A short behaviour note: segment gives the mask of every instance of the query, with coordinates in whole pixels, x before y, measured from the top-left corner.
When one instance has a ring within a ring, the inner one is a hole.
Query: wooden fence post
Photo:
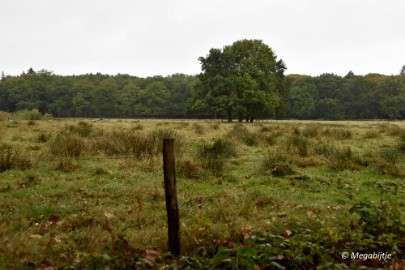
[[[163,139],[163,153],[164,181],[166,204],[167,215],[168,223],[168,232],[169,248],[172,253],[177,257],[180,253],[180,236],[179,231],[180,227],[179,218],[179,211],[178,206],[176,186],[175,162],[174,139]]]

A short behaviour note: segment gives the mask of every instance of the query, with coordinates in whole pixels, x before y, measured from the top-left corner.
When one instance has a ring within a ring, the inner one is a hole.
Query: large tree
[[[162,117],[165,113],[170,101],[170,93],[166,87],[162,82],[153,82],[149,83],[145,89],[140,90],[137,99],[137,104],[135,108],[137,114],[143,117]]]
[[[302,76],[294,81],[291,86],[289,93],[290,101],[290,113],[293,118],[304,119],[310,119],[315,117],[316,112],[316,108],[318,97],[318,90],[316,86],[315,82],[313,78],[309,76]]]
[[[394,119],[404,119],[405,115],[405,82],[398,77],[391,76],[383,79],[376,89],[375,96],[378,101],[382,114],[383,118]]]
[[[211,49],[206,57],[199,58],[202,67],[202,71],[199,76],[201,81],[201,85],[194,96],[192,108],[196,110],[204,108],[218,115],[225,114],[230,122],[235,116],[241,121],[244,119],[251,121],[258,116],[268,116],[275,113],[275,109],[280,105],[280,89],[283,84],[279,82],[284,78],[283,72],[286,68],[282,61],[277,61],[276,56],[270,47],[265,44],[260,40],[242,40],[234,42],[231,46],[226,46],[222,49]]]

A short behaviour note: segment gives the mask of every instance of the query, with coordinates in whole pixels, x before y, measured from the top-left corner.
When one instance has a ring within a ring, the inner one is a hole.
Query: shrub
[[[159,140],[159,136],[164,136],[168,134],[151,133],[153,134],[147,134],[145,135],[139,134],[132,139],[129,143],[130,143],[131,154],[136,158],[139,159],[150,158],[156,155],[160,152],[161,147],[159,147],[161,144],[161,140]]]
[[[367,203],[363,202],[356,204],[349,210],[351,214],[356,213],[359,215],[358,225],[359,224],[364,232],[375,236],[384,235],[388,233],[393,234],[399,235],[404,233],[405,231],[404,227],[401,221],[401,215],[399,209],[393,207],[389,205],[382,203],[381,205],[377,206]]]
[[[42,114],[40,113],[38,109],[33,109],[31,110],[21,110],[14,113],[15,116],[20,119],[25,120],[39,120],[42,118]]]
[[[250,131],[242,124],[235,124],[237,125],[233,126],[232,130],[228,132],[228,136],[234,138],[248,146],[253,146],[257,145],[259,141],[258,136],[258,135]]]
[[[34,158],[26,153],[22,154],[20,150],[11,145],[5,144],[1,144],[0,147],[0,172],[3,172],[10,169],[16,168],[23,169],[27,169],[33,166],[35,162]]]
[[[82,138],[79,136],[75,134],[67,133],[61,133],[56,136],[56,137],[52,143],[50,147],[51,147],[51,152],[55,155],[67,157],[78,157],[82,155],[85,150],[86,146],[86,145]]]
[[[14,148],[10,145],[5,144],[1,144],[0,147],[0,172],[3,172],[12,168],[13,166],[14,160],[16,156],[16,153]]]
[[[129,155],[131,151],[131,142],[135,136],[133,133],[126,131],[118,130],[114,130],[116,131],[102,133],[102,136],[95,138],[92,142],[92,149],[97,152],[100,152],[106,155]]]

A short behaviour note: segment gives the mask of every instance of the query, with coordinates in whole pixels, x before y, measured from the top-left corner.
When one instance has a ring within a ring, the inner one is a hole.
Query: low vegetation
[[[0,269],[315,269],[340,269],[370,267],[400,269],[405,265],[405,206],[404,202],[405,192],[405,124],[400,122],[328,122],[268,121],[240,124],[205,121],[32,119],[8,118],[0,123]],[[174,257],[167,251],[166,216],[161,151],[163,138],[174,138],[176,143],[177,183],[180,212],[182,251],[179,257]],[[390,260],[368,260],[342,259],[342,252],[366,253],[381,252],[392,254]]]

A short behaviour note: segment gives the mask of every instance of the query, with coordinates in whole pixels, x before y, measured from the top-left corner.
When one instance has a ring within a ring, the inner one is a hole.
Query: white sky
[[[326,72],[344,75],[351,70],[356,74],[363,75],[368,73],[397,74],[405,63],[405,0],[399,0],[123,0],[0,0],[0,70],[13,76],[32,67],[36,70],[46,69],[62,75],[94,73],[98,72],[110,74],[122,73],[138,76],[168,75],[176,73],[195,74],[201,72],[198,57],[207,55],[210,48],[220,48],[241,39],[261,39],[274,50],[278,57],[283,59],[288,67],[287,73],[309,74],[315,76]]]

